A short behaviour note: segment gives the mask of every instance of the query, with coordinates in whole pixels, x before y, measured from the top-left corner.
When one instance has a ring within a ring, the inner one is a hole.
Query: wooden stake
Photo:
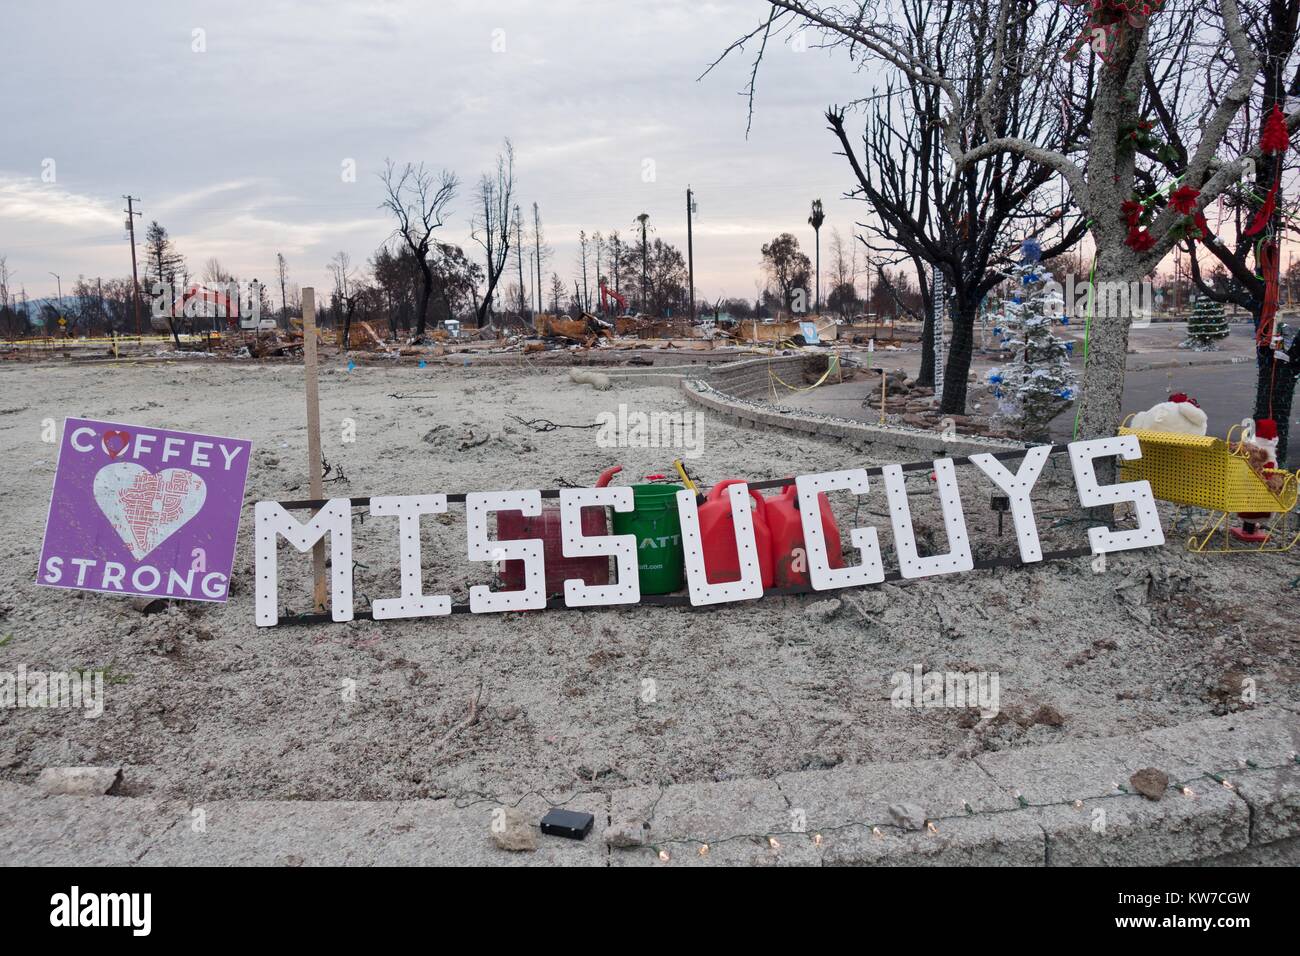
[[[886,390],[887,384],[887,378],[884,366],[881,367],[882,384],[881,415],[880,424],[884,426],[886,419],[886,411],[885,413],[887,394]]]
[[[314,500],[324,499],[323,484],[318,385],[318,354],[315,318],[314,288],[306,287],[301,290],[303,318],[309,469],[309,493]],[[325,611],[327,596],[325,578],[325,544],[323,539],[313,547],[314,603],[317,613]]]

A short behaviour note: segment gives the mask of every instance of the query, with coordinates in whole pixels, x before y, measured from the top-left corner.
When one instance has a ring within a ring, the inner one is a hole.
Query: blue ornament
[[[1041,244],[1036,239],[1030,238],[1022,241],[1021,250],[1023,260],[1028,263],[1035,263],[1041,260],[1042,254]]]
[[[1069,353],[1073,352],[1074,342],[1065,342],[1065,350]]]
[[[418,364],[418,368],[422,369],[426,368],[427,364],[425,360],[421,359]]]
[[[1019,294],[1018,294],[1013,297],[1013,302],[1017,304],[1022,304],[1023,300]]]
[[[1002,330],[1000,326],[995,326],[992,330],[993,334],[999,336],[1002,334]]]
[[[1068,316],[1063,315],[1061,319],[1062,325],[1067,326],[1070,324]]]
[[[1003,377],[999,374],[991,374],[989,378],[990,382],[995,384],[1003,382]]]
[[[1002,392],[1000,388],[994,390],[994,394],[995,398],[1002,398]]]
[[[347,368],[349,372],[353,371],[356,367],[354,361],[349,360]]]

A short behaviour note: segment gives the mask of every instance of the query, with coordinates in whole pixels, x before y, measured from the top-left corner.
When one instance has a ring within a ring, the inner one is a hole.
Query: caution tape
[[[794,386],[786,382],[772,369],[770,361],[768,366],[769,382],[773,396],[777,395],[775,385],[779,383],[790,391],[799,392],[810,391],[824,384],[831,374],[841,370],[839,355],[832,353],[826,370],[817,381],[807,386]]]

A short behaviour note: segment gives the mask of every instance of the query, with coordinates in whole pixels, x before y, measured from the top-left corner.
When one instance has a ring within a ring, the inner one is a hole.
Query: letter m
[[[332,499],[304,525],[298,523],[278,502],[257,502],[255,509],[255,616],[257,626],[273,626],[278,623],[277,570],[277,537],[282,536],[300,552],[307,551],[329,534],[331,563],[330,604],[333,619],[337,623],[353,619],[351,505],[349,498]]]

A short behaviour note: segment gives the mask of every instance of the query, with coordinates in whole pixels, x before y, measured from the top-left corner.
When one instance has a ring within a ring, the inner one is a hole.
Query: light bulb
[[[660,861],[664,862],[668,862],[670,859],[670,854],[665,850],[660,850],[658,854]]]

